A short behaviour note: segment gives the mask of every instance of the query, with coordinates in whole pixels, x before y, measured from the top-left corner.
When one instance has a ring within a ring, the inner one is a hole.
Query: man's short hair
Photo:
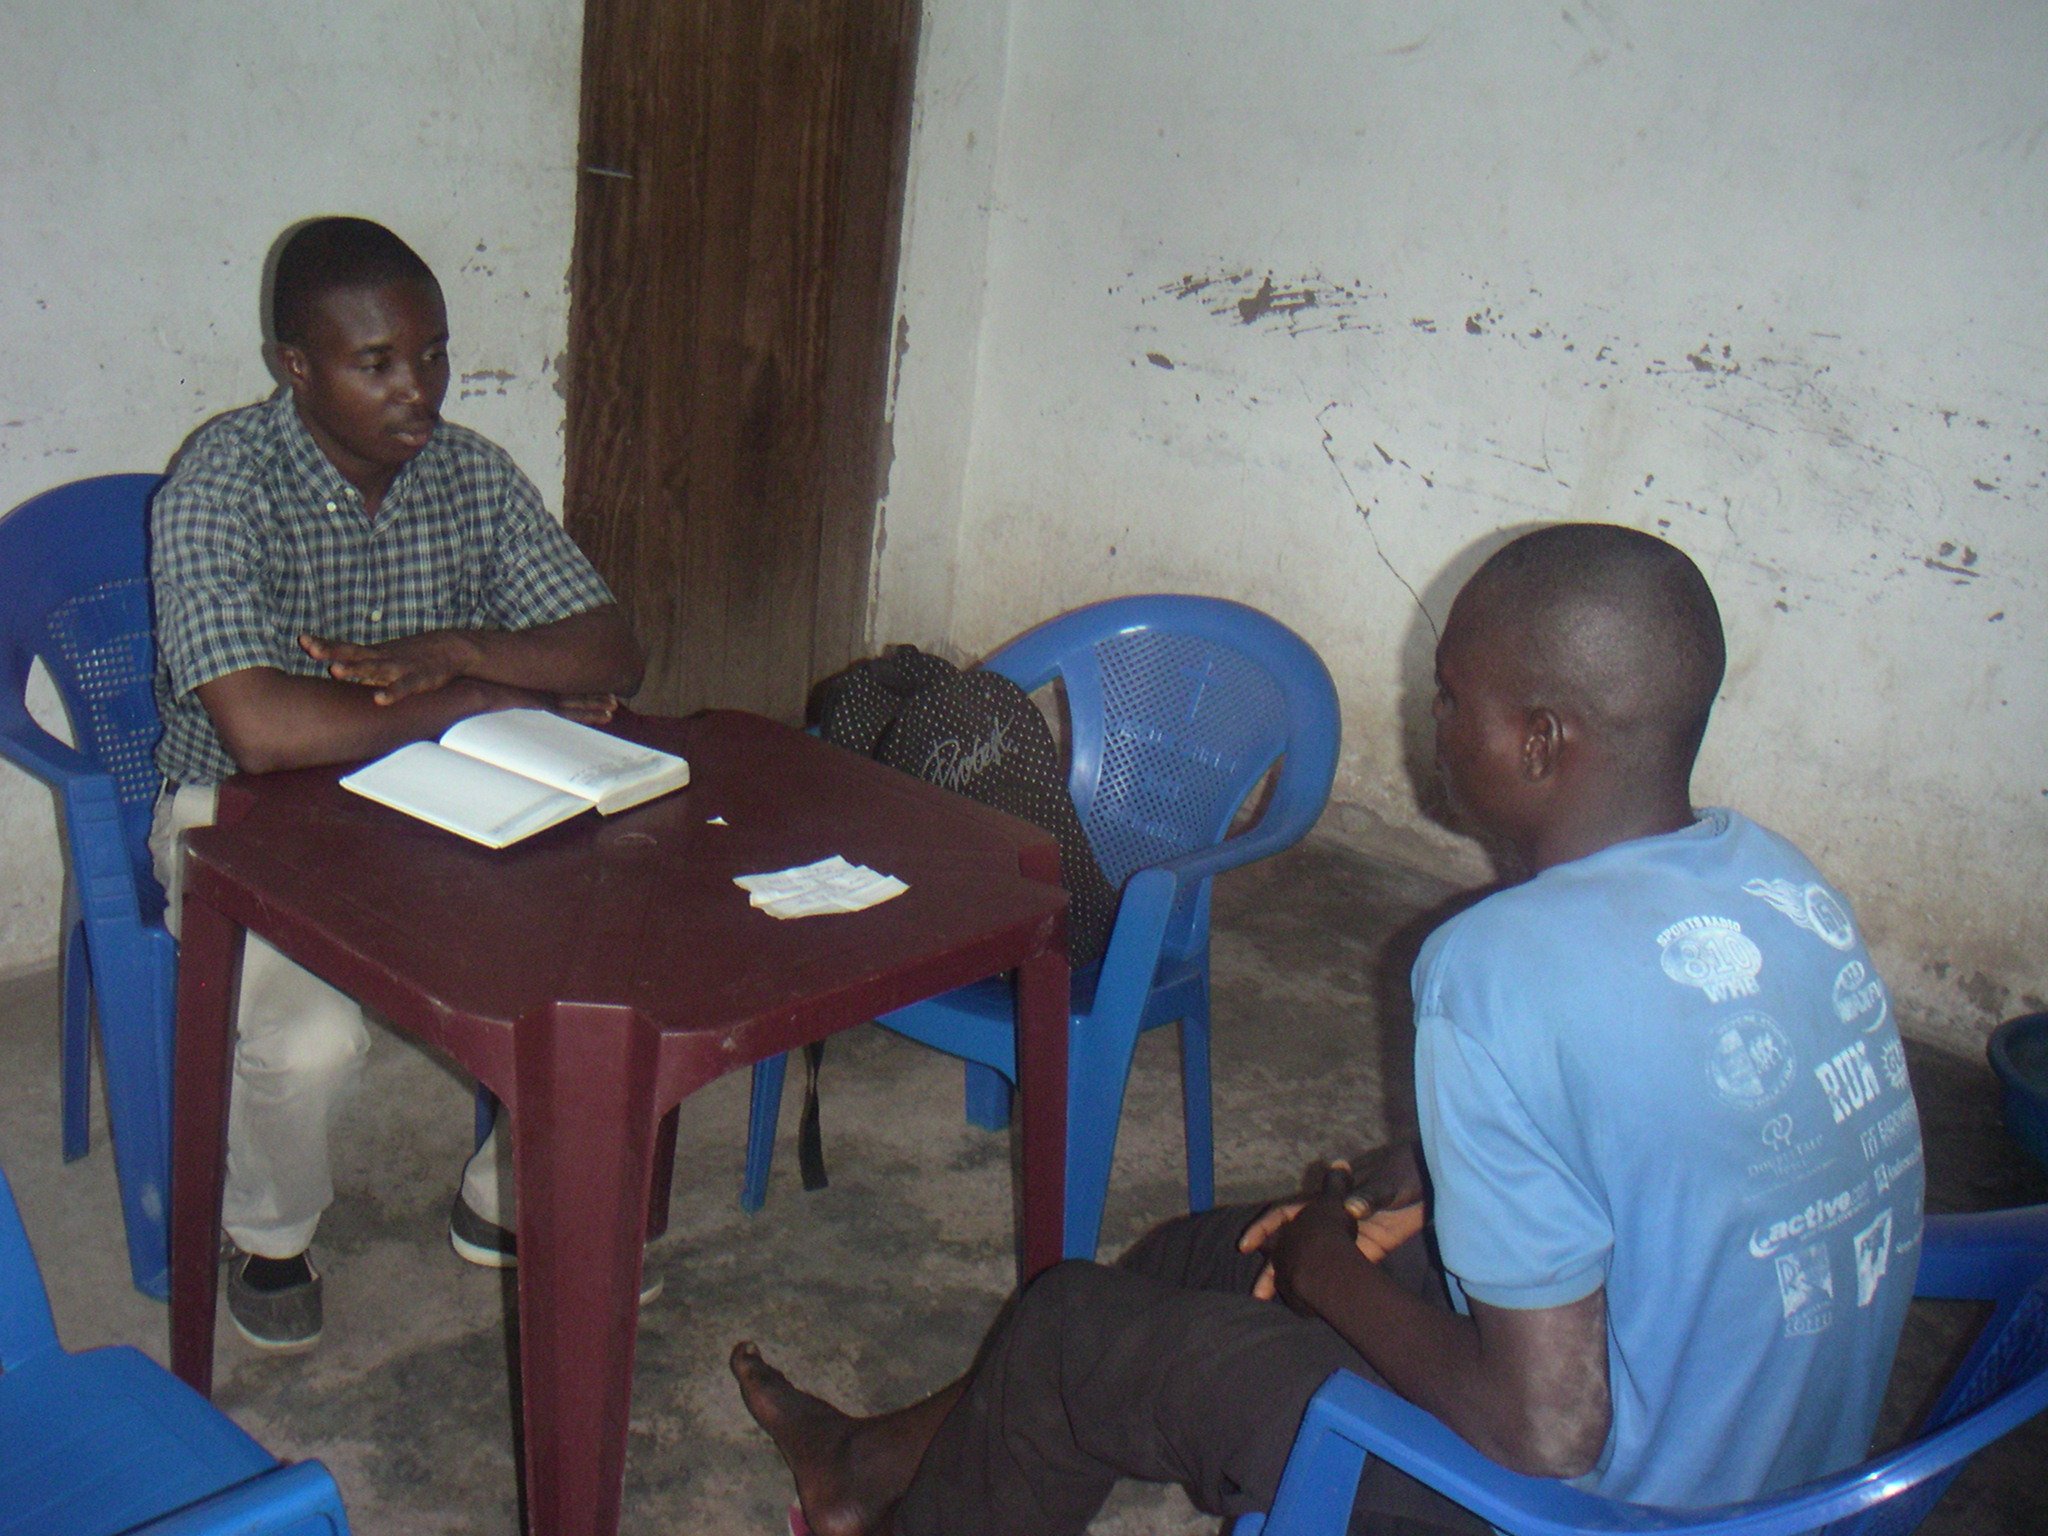
[[[1684,551],[1648,533],[1612,524],[1565,522],[1521,535],[1491,556],[1470,582],[1479,610],[1473,617],[1513,635],[1530,703],[1571,708],[1623,762],[1646,769],[1690,771],[1725,671],[1725,642],[1717,605],[1702,573]]]
[[[278,254],[273,275],[272,330],[277,343],[305,347],[312,314],[319,300],[333,290],[381,287],[397,282],[416,283],[438,296],[440,287],[428,265],[398,236],[380,224],[362,218],[335,216],[309,220],[293,231]]]

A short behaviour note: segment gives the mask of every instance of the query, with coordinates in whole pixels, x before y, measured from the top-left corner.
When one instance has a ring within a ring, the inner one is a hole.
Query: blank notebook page
[[[495,847],[589,808],[589,801],[558,792],[527,778],[427,741],[411,745],[341,780],[349,789]]]

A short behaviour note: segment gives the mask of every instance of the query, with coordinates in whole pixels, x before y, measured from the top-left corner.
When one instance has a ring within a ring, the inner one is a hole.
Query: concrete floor
[[[923,1394],[958,1372],[1012,1280],[1010,1142],[962,1123],[958,1064],[872,1029],[835,1041],[824,1071],[829,1190],[803,1194],[795,1175],[793,1091],[767,1208],[751,1219],[736,1208],[746,1101],[744,1074],[715,1085],[685,1107],[671,1234],[649,1253],[668,1290],[642,1315],[623,1529],[663,1535],[781,1531],[790,1487],[776,1454],[743,1412],[723,1361],[733,1340],[752,1336],[797,1379],[854,1408],[883,1408]],[[517,1529],[508,1284],[455,1258],[444,1239],[446,1211],[470,1134],[469,1086],[408,1042],[382,1036],[363,1092],[336,1133],[338,1199],[315,1245],[328,1279],[326,1339],[309,1356],[264,1357],[221,1326],[217,1401],[279,1455],[322,1458],[338,1477],[360,1532],[510,1533]],[[1318,839],[1282,858],[1224,879],[1215,898],[1215,1062],[1219,1197],[1245,1200],[1287,1190],[1306,1161],[1366,1143],[1409,1115],[1405,966],[1447,888]],[[126,1285],[111,1158],[100,1127],[91,1158],[67,1168],[58,1157],[54,975],[0,982],[0,1151],[51,1287],[59,1331],[70,1349],[123,1341],[165,1357],[166,1313]],[[1974,1209],[2048,1199],[2048,1179],[2004,1136],[1987,1067],[1924,1049],[1910,1052],[1927,1137],[1931,1209]],[[1143,1042],[1128,1100],[1104,1237],[1109,1252],[1184,1204],[1174,1044],[1161,1032]],[[1990,1536],[2048,1531],[2048,1421],[2038,1421],[1970,1466],[1923,1530]],[[1095,1525],[1101,1536],[1214,1532],[1177,1490],[1125,1486]],[[1917,1308],[1894,1391],[1896,1421],[1941,1366],[1965,1320],[1924,1305]]]

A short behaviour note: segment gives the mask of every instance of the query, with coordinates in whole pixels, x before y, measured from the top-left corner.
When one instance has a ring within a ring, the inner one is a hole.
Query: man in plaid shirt
[[[438,734],[462,717],[508,707],[541,706],[599,725],[640,682],[644,658],[610,592],[503,449],[438,415],[449,382],[448,327],[440,288],[428,266],[392,232],[362,219],[322,218],[298,228],[279,253],[273,287],[274,361],[289,389],[206,424],[182,450],[152,508],[152,567],[159,659],[156,689],[165,729],[157,760],[169,783],[157,811],[151,847],[178,919],[181,832],[213,821],[217,784],[226,776],[362,760]],[[358,1079],[369,1042],[359,1006],[251,935],[244,960],[223,1222],[235,1248],[227,1294],[236,1328],[261,1348],[304,1348],[319,1337],[321,1283],[306,1254],[321,1212],[332,1199],[327,1130],[334,1105]],[[497,1267],[513,1262],[511,1194],[494,1133],[466,1170],[450,1233],[464,1257]]]

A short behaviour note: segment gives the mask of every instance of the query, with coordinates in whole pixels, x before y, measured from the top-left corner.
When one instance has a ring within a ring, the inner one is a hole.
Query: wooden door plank
[[[571,312],[568,524],[612,583],[651,653],[641,708],[678,711],[721,702],[795,719],[822,661],[836,667],[859,647],[866,622],[868,553],[883,464],[888,345],[917,24],[914,0],[702,0],[589,0],[586,12],[583,147]]]

